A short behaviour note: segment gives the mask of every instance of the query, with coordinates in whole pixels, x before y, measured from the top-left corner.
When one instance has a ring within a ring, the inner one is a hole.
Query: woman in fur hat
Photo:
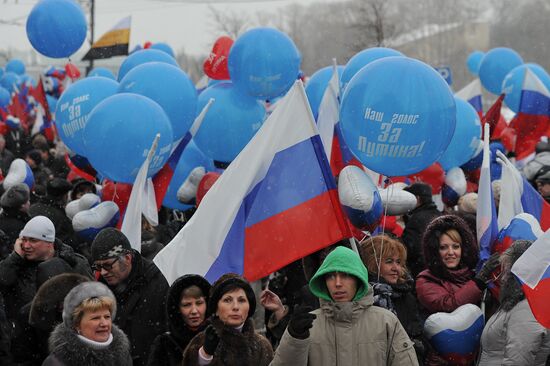
[[[50,354],[42,366],[93,366],[98,365],[105,366],[109,365],[116,366],[132,365],[129,342],[126,336],[112,321],[116,313],[116,300],[112,292],[104,284],[97,282],[85,282],[72,289],[65,298],[63,306],[62,323],[57,326],[50,336],[49,342]]]
[[[248,282],[238,275],[229,273],[222,276],[215,282],[211,290],[208,305],[208,310],[211,315],[211,324],[205,330],[192,339],[185,351],[183,359],[183,365],[188,366],[202,365],[247,366],[267,366],[273,358],[273,352],[270,342],[264,337],[255,332],[252,317],[255,311],[256,302],[254,293]]]
[[[525,240],[517,240],[505,251],[500,260],[502,270],[501,274],[502,284],[500,290],[500,306],[498,310],[487,322],[481,337],[482,352],[479,365],[483,366],[490,365],[529,365],[542,366],[546,364],[547,357],[550,353],[550,331],[537,322],[530,308],[520,284],[511,272],[511,267],[520,256],[528,249],[532,242]]]

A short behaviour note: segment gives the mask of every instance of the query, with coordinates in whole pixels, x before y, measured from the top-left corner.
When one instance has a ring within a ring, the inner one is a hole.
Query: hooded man
[[[412,342],[394,314],[387,310],[373,305],[373,293],[368,284],[368,271],[357,254],[345,247],[336,247],[326,258],[309,283],[312,293],[320,299],[321,308],[310,313],[307,307],[298,307],[292,316],[271,364],[272,366],[287,365],[305,366],[310,365],[320,366],[345,365],[349,366],[364,365],[418,365]]]

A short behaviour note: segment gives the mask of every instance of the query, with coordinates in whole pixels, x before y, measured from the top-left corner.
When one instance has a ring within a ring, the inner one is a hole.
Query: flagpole
[[[95,21],[95,0],[90,0],[91,2],[91,9],[90,28],[91,36],[90,45],[92,46],[94,42]],[[88,67],[87,69],[86,74],[87,76],[92,69],[93,69],[94,65],[94,59],[90,58]]]

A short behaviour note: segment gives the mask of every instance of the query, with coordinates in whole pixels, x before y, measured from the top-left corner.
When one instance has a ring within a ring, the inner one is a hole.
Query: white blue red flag
[[[243,275],[251,281],[261,278],[294,261],[344,238],[350,237],[349,229],[342,213],[335,184],[302,83],[298,80],[257,133],[206,194],[194,215],[170,243],[153,260],[170,284],[182,274],[193,273],[203,275],[211,282],[228,272],[235,272]]]
[[[464,100],[471,104],[477,112],[481,120],[483,114],[482,101],[482,92],[481,83],[479,79],[480,78],[476,78],[455,94],[455,96]]]
[[[540,324],[547,328],[550,328],[550,306],[548,306],[548,300],[550,297],[550,230],[547,231],[528,248],[525,252],[514,264],[511,270],[517,277],[520,281],[524,292],[534,316]]]
[[[543,233],[540,227],[540,224],[535,217],[527,213],[520,213],[511,220],[508,226],[500,230],[495,245],[494,243],[493,252],[502,253],[509,248],[514,241],[519,240],[531,240],[533,241],[539,238]]]

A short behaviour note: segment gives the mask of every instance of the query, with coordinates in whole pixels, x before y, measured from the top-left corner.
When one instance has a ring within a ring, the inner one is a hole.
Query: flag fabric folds
[[[478,114],[481,120],[483,114],[482,101],[482,91],[480,79],[476,78],[455,94],[455,96],[464,100],[471,104],[474,108]]]
[[[212,282],[224,273],[235,272],[243,275],[251,281],[261,278],[290,263],[324,247],[350,236],[338,199],[335,183],[301,81],[297,81],[257,133],[207,193],[192,218],[166,247],[153,260],[170,284],[182,274],[193,273],[202,275]]]
[[[495,138],[495,131],[497,131],[497,127],[499,123],[501,117],[501,113],[502,103],[504,99],[505,95],[501,94],[483,117],[481,123],[482,121],[482,130],[486,124],[488,124],[491,132],[491,137]]]
[[[119,21],[110,31],[109,31],[103,35],[100,39],[93,43],[90,49],[82,59],[83,60],[89,60],[110,58],[114,56],[124,55],[128,55],[131,23],[131,15]]]

